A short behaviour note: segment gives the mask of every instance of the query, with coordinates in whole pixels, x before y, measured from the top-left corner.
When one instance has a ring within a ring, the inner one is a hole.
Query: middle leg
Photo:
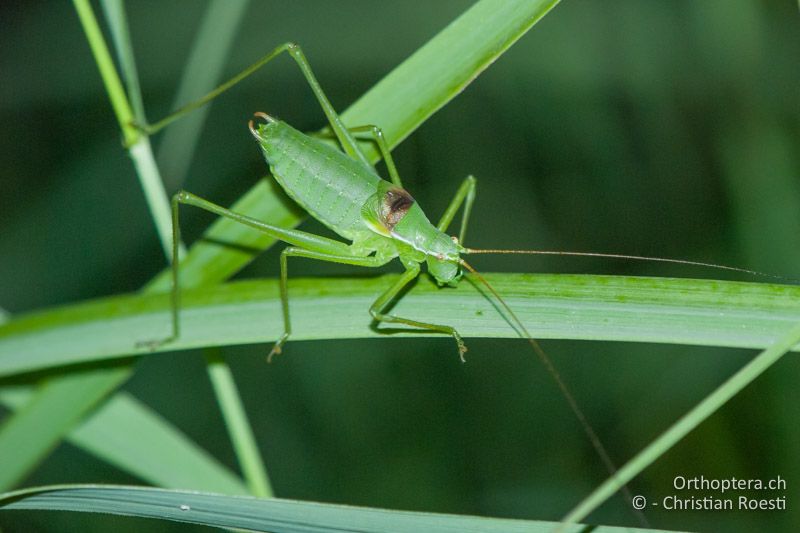
[[[281,353],[282,347],[292,332],[289,307],[288,286],[288,257],[303,257],[323,261],[367,267],[377,267],[387,263],[393,257],[371,256],[364,257],[355,255],[334,254],[306,248],[292,246],[284,249],[280,257],[280,293],[284,323],[284,332],[275,343],[268,356],[268,362],[275,355]]]

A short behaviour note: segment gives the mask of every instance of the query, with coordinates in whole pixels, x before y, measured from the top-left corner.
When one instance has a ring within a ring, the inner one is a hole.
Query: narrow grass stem
[[[601,485],[564,517],[562,526],[567,526],[582,520],[632,479],[665,453],[683,438],[777,361],[800,342],[800,324],[797,324],[771,346],[762,352],[727,380],[632,459]]]
[[[208,349],[206,353],[207,369],[213,387],[247,486],[252,495],[259,497],[273,497],[273,492],[264,463],[258,449],[253,432],[229,367],[222,358],[219,349]]]
[[[172,229],[170,204],[153,153],[148,137],[143,135],[138,142],[130,147],[129,151],[133,161],[149,208],[157,230],[162,247],[167,258],[171,263],[172,255]],[[179,242],[179,256],[185,255],[185,248]]]
[[[128,90],[127,93],[137,122],[145,123],[146,119],[134,54],[125,12],[123,0],[102,0],[101,4],[114,44],[121,70]]]
[[[88,0],[74,0],[74,4],[93,54],[123,134],[124,143],[127,147],[132,158],[165,255],[170,261],[172,244],[171,231],[171,219],[169,201],[147,136],[142,134],[134,125],[135,117],[127,96],[96,18]],[[120,50],[118,54],[128,75],[129,80],[138,80],[123,9],[114,10],[112,31],[116,32],[115,43],[120,46],[124,46],[128,50]],[[181,245],[181,254],[185,253]],[[138,93],[138,82],[136,86]]]
[[[100,28],[91,6],[88,0],[72,0],[79,17],[88,42],[90,46],[111,102],[113,108],[123,134],[125,145],[130,146],[139,141],[140,133],[133,125],[134,117],[132,109],[128,101],[127,96],[117,72]]]
[[[186,61],[183,72],[170,109],[175,109],[213,89],[221,78],[249,6],[249,0],[214,0],[209,2]],[[188,115],[165,130],[159,141],[156,152],[156,158],[168,189],[175,190],[182,185],[188,173],[211,105],[208,105]],[[147,120],[143,116],[139,123],[146,124]]]

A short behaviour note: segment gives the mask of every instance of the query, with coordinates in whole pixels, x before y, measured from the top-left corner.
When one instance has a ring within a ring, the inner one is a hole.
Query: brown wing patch
[[[405,189],[394,187],[387,190],[381,206],[381,221],[388,230],[392,231],[415,202],[413,198]]]

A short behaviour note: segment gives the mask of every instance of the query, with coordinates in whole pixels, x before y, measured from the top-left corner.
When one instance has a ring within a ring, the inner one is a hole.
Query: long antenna
[[[595,450],[612,478],[616,477],[617,469],[601,440],[598,436],[550,358],[539,344],[531,335],[521,321],[506,302],[479,272],[463,259],[459,259],[459,263],[477,278],[490,292],[502,306],[508,315],[513,321],[515,328],[518,328],[528,342],[559,388]],[[621,487],[627,502],[632,501],[632,495],[626,484]],[[648,525],[647,521],[641,511],[635,512],[644,525]]]
[[[474,254],[516,254],[562,256],[593,257],[667,263],[680,264],[731,271],[769,278],[783,281],[800,282],[800,280],[754,270],[712,263],[670,258],[617,254],[613,254],[590,252],[579,252],[548,250],[521,250],[499,249],[478,249],[466,248],[463,253]]]

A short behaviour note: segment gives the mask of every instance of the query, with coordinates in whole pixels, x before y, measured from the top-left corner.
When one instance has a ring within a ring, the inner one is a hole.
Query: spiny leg
[[[349,127],[348,130],[351,134],[356,134],[355,138],[367,138],[373,140],[376,144],[386,165],[391,181],[397,186],[402,188],[403,186],[392,157],[390,149],[381,129],[375,125],[363,125],[361,126]],[[329,139],[332,135],[330,131],[326,130],[313,135]]]
[[[405,265],[407,269],[405,273],[393,285],[377,298],[370,308],[370,313],[377,322],[398,323],[429,330],[436,331],[452,336],[455,340],[457,344],[460,359],[464,362],[464,355],[467,349],[460,334],[451,326],[432,324],[396,316],[397,315],[381,313],[386,306],[405,286],[419,275],[420,269],[418,263],[408,262]]]
[[[470,174],[462,183],[437,225],[438,230],[445,232],[463,202],[464,207],[461,226],[459,236],[459,242],[463,244],[465,237],[469,218],[475,197],[476,179]]]
[[[268,356],[268,362],[275,355],[281,353],[282,346],[291,334],[291,326],[288,295],[288,257],[303,257],[322,261],[368,267],[378,267],[390,261],[392,257],[369,256],[365,257],[348,254],[332,254],[299,247],[287,247],[282,252],[280,258],[280,293],[284,323],[284,332],[272,348]]]
[[[173,232],[171,275],[172,279],[171,298],[172,332],[171,336],[160,340],[138,342],[136,346],[143,346],[153,349],[176,340],[180,334],[179,312],[180,308],[180,284],[179,245],[180,239],[179,208],[181,204],[191,205],[230,219],[253,228],[285,242],[312,250],[333,255],[351,255],[351,248],[344,243],[302,231],[282,228],[265,223],[247,216],[236,213],[185,191],[180,191],[174,195],[171,201]]]
[[[367,165],[370,163],[358,146],[355,140],[350,134],[333,107],[315,77],[312,70],[299,45],[289,42],[279,46],[232,78],[200,98],[187,104],[163,119],[151,125],[137,125],[148,134],[153,134],[184,115],[204,105],[249,76],[268,63],[283,52],[288,52],[298,65],[328,119],[331,127],[346,153]]]

